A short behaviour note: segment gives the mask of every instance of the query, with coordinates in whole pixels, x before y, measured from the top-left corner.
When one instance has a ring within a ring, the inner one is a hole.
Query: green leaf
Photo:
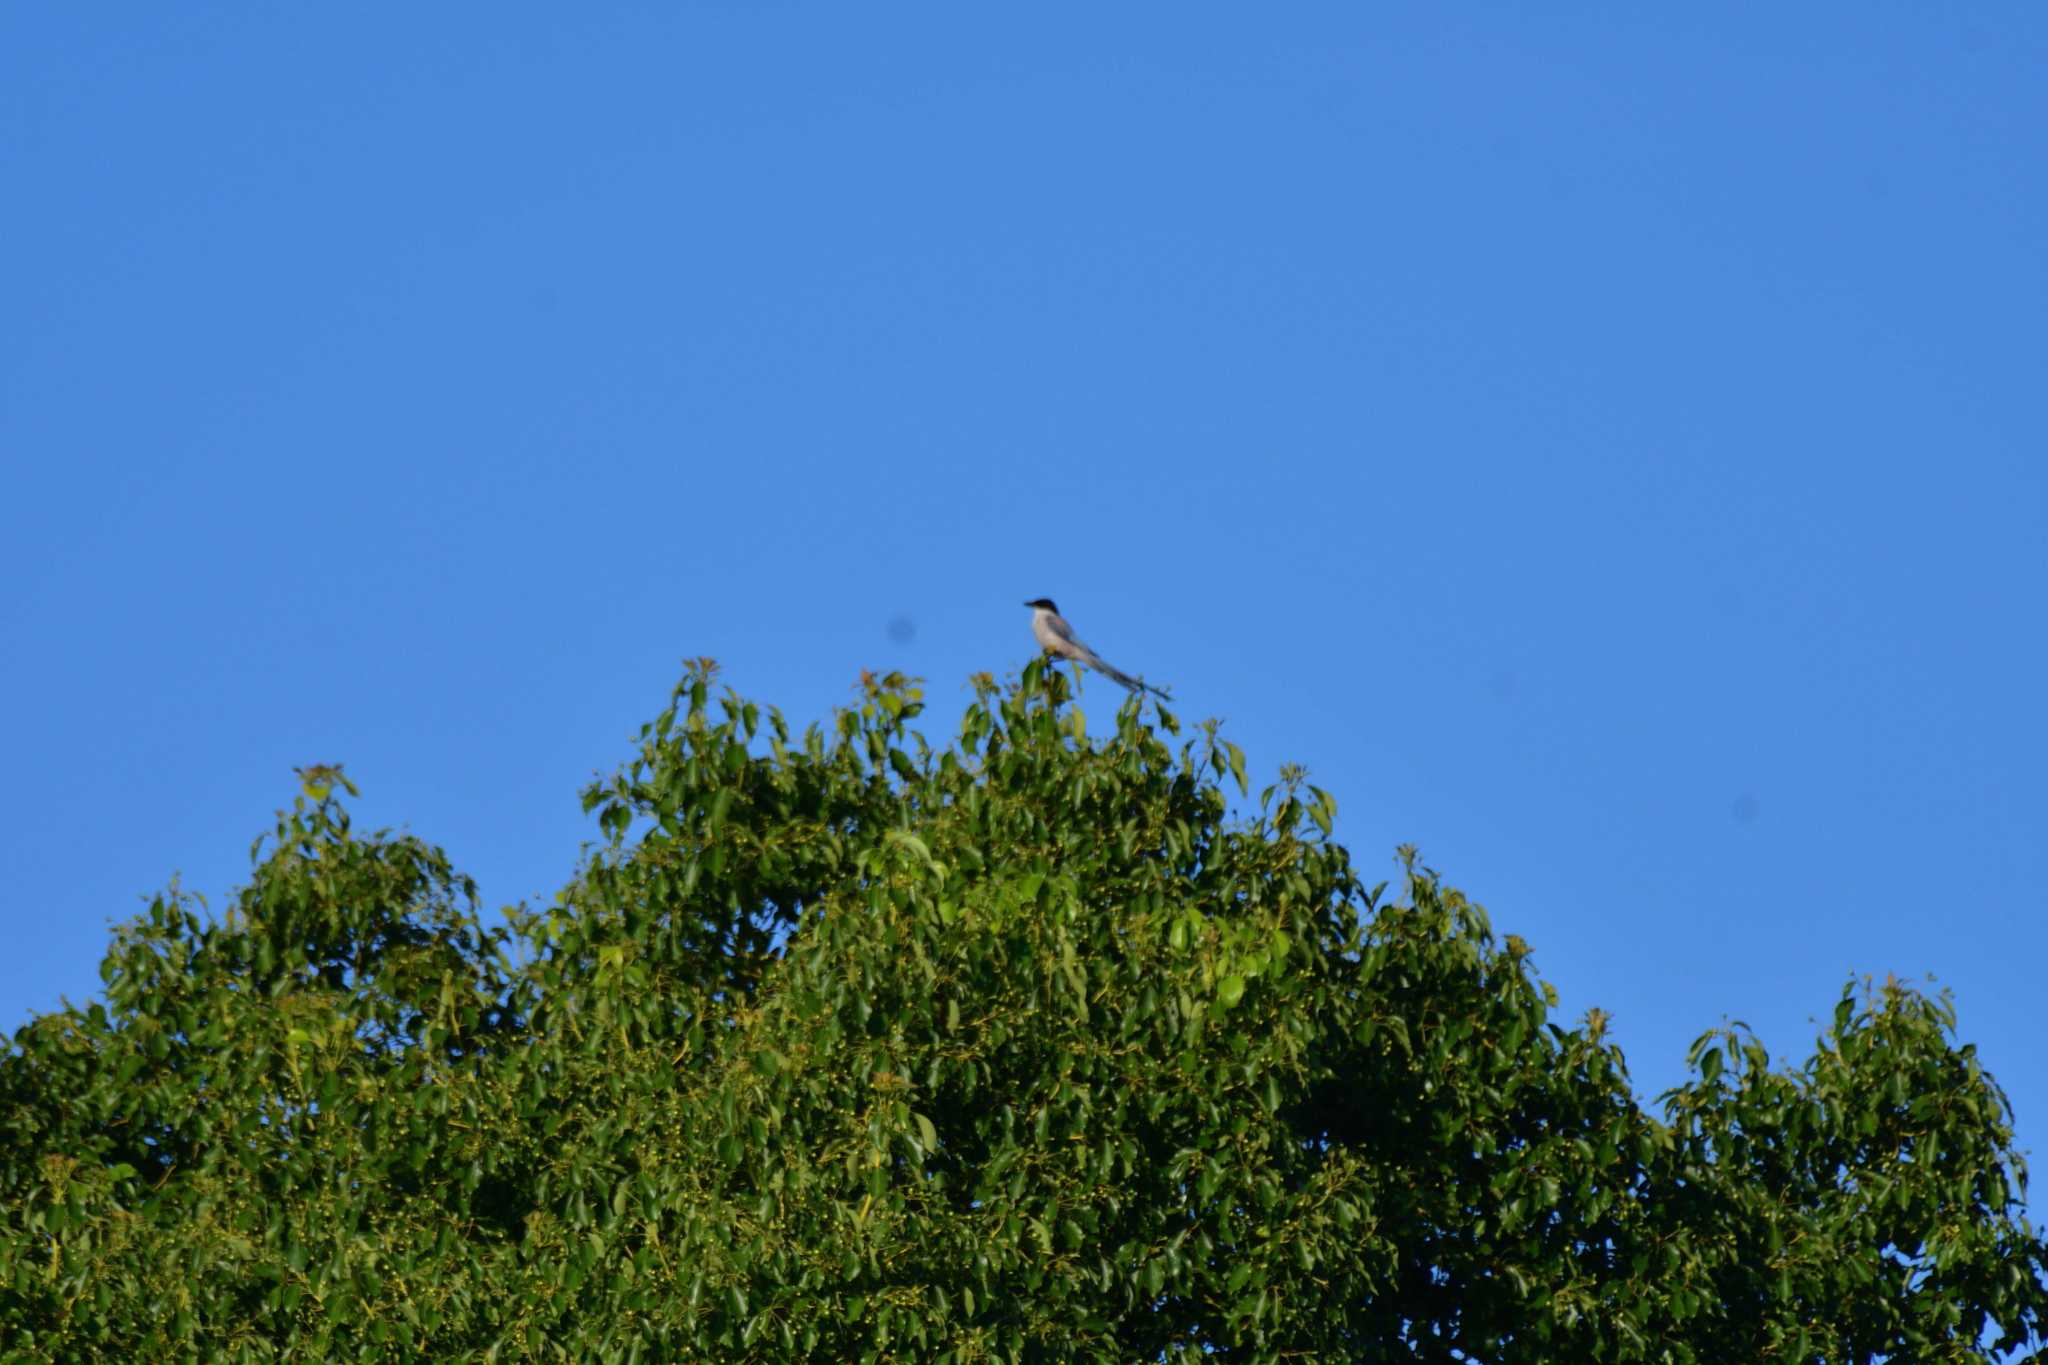
[[[954,745],[918,736],[912,680],[868,679],[853,710],[800,730],[729,692],[708,707],[712,665],[698,662],[613,776],[581,787],[602,831],[556,896],[480,919],[474,884],[419,835],[352,831],[340,803],[287,790],[245,887],[217,914],[167,891],[112,936],[99,1001],[24,1021],[0,1056],[0,1292],[14,1353],[38,1360],[470,1359],[844,1361],[1410,1359],[1417,1352],[1558,1361],[1984,1357],[1987,1321],[2026,1334],[2048,1311],[2037,1277],[2048,1247],[2026,1216],[2011,1110],[1943,999],[1898,982],[1852,987],[1814,1055],[1777,1070],[1739,1024],[1706,1031],[1686,1058],[1693,1081],[1647,1106],[1598,1019],[1566,1027],[1534,955],[1407,850],[1393,900],[1331,838],[1337,802],[1291,765],[1251,819],[1242,752],[1211,723],[1181,741],[1155,707],[1125,705],[1112,733],[1077,742],[1068,680],[1034,661],[1024,687],[979,678]]]

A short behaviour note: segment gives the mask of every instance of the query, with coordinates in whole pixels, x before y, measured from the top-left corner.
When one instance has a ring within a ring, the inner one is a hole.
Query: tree
[[[1895,982],[1846,990],[1812,1058],[1787,1070],[1740,1030],[1704,1034],[1660,1118],[1644,1111],[1597,1013],[1568,1027],[1517,940],[1408,854],[1401,887],[1366,887],[1331,833],[1334,801],[1293,769],[1234,817],[1223,784],[1249,799],[1243,755],[1217,731],[1127,702],[1110,737],[1089,739],[1066,676],[1035,662],[1007,689],[980,678],[955,742],[935,749],[911,728],[922,698],[909,679],[867,677],[858,706],[798,736],[698,664],[620,773],[585,793],[602,840],[554,904],[484,929],[468,882],[415,838],[352,832],[337,770],[313,769],[232,908],[211,919],[173,889],[114,938],[104,1001],[30,1021],[0,1060],[0,1341],[10,1358],[859,1361],[1837,1362],[2040,1359],[2048,1247],[2024,1220],[2024,1175],[2005,1098],[1955,1034],[1949,1003]]]

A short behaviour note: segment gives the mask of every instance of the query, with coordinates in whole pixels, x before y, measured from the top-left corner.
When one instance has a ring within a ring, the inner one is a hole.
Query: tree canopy
[[[1108,736],[1089,737],[1067,675],[1036,662],[1008,686],[981,677],[955,739],[936,747],[914,729],[922,694],[911,679],[874,677],[834,723],[797,732],[694,664],[621,771],[584,793],[600,834],[555,902],[486,925],[471,882],[415,836],[353,830],[340,771],[318,767],[257,849],[251,882],[216,917],[173,888],[113,935],[102,1000],[30,1020],[0,1057],[0,1353],[17,1360],[465,1360],[857,1362],[1906,1362],[2041,1359],[2048,1246],[2024,1218],[2025,1177],[2004,1095],[1957,1036],[1949,1002],[1897,982],[1848,984],[1810,1058],[1781,1066],[1739,1027],[1702,1034],[1685,1084],[1646,1108],[1597,1014],[1566,1023],[1521,942],[1407,853],[1395,886],[1368,886],[1332,834],[1333,799],[1292,769],[1254,796],[1241,752],[1215,727],[1127,701]]]

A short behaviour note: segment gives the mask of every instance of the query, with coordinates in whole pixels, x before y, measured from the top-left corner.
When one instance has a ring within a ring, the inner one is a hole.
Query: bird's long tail
[[[1148,692],[1163,700],[1170,700],[1169,691],[1122,672],[1089,650],[1086,661],[1089,666],[1107,678],[1135,692]]]

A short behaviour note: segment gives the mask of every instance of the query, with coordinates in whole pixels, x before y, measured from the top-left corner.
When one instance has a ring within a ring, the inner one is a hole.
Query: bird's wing
[[[1132,690],[1152,692],[1163,699],[1168,696],[1167,691],[1123,672],[1105,661],[1076,636],[1064,618],[1055,613],[1046,613],[1045,622],[1048,630],[1070,648],[1069,657],[1094,669],[1115,682]]]

